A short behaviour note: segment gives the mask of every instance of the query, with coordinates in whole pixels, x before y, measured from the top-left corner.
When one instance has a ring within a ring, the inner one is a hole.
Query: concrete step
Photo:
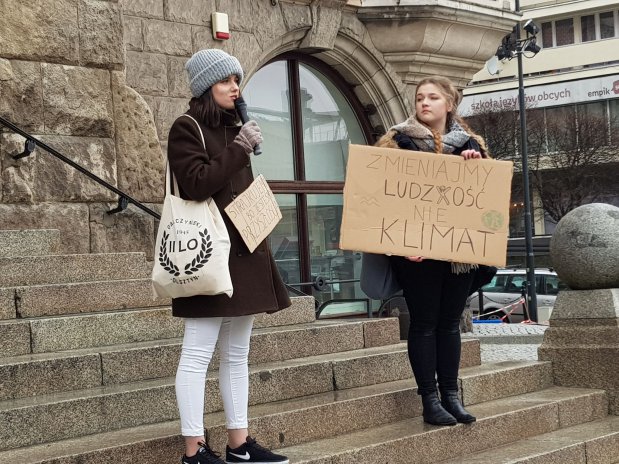
[[[7,340],[0,345],[0,357],[52,352],[164,339],[177,338],[183,336],[183,322],[181,318],[174,318],[168,306],[161,308],[146,308],[55,317],[46,317],[16,320],[0,321],[0,339]],[[293,297],[292,306],[273,314],[257,314],[254,325],[255,328],[299,324],[315,321],[313,297]],[[381,333],[376,333],[374,337],[379,337]]]
[[[271,447],[292,446],[305,443],[417,416],[421,413],[421,405],[413,379],[401,380],[337,391],[330,391],[300,398],[249,407],[250,430],[258,436],[261,442]],[[177,420],[86,437],[0,453],[0,462],[49,463],[59,464],[96,463],[129,463],[147,459],[148,455],[157,457],[157,463],[176,463],[182,448]],[[222,450],[225,440],[225,421],[221,411],[204,415],[210,441],[214,448]],[[531,367],[523,362],[521,365],[501,366],[497,370],[510,374],[524,368],[531,374]],[[464,374],[470,376],[481,368],[475,367],[462,369]],[[572,395],[573,403],[566,403],[566,407],[578,406],[583,401]],[[537,363],[537,370],[548,370],[547,363]],[[595,404],[602,400],[603,395],[598,395],[588,403]]]
[[[175,419],[177,414],[174,386],[174,378],[161,379],[73,391],[0,402],[0,449],[7,449],[78,437],[85,434],[98,433]],[[338,390],[372,385],[411,378],[405,344],[393,345],[256,365],[250,367],[250,405],[263,404]],[[214,371],[207,379],[205,413],[223,410],[216,375]],[[471,342],[464,342],[463,352],[469,352],[475,345]],[[471,357],[463,355],[464,363]]]
[[[60,231],[55,229],[49,229],[31,230],[0,230],[0,257],[33,256],[51,255],[58,253],[60,242]]]
[[[460,457],[446,461],[442,461],[442,464],[548,464],[557,463],[582,464],[612,464],[619,461],[619,416],[610,416],[601,420],[586,423],[533,437],[489,450]],[[496,437],[496,443],[501,443],[501,437]]]
[[[488,449],[495,445],[497,437],[504,443],[515,442],[583,423],[607,418],[608,401],[604,391],[554,387],[541,391],[487,402],[469,407],[468,411],[477,416],[477,422],[469,425],[460,424],[454,427],[438,427],[425,424],[420,416],[334,437],[280,449],[294,464],[372,464],[383,463],[396,464],[431,463],[449,459],[457,459],[462,456]]]
[[[102,254],[88,254],[43,256],[13,257],[0,258],[0,287],[12,287],[34,285],[56,284],[111,280],[138,279],[148,278],[152,270],[152,264],[147,262],[144,253],[106,253]]]
[[[132,279],[130,280],[116,280],[10,287],[0,288],[0,304],[9,299],[13,302],[13,311],[9,318],[29,318],[109,311],[122,309],[151,307],[169,305],[170,299],[154,298],[150,279]]]
[[[175,376],[181,349],[182,338],[168,339],[60,352],[17,356],[0,359],[0,392],[0,401],[115,384]],[[279,327],[256,328],[252,334],[250,356],[250,364],[258,364],[387,345],[399,343],[399,326],[396,318],[349,321],[323,321]],[[217,366],[219,362],[218,348],[212,360],[213,366]]]

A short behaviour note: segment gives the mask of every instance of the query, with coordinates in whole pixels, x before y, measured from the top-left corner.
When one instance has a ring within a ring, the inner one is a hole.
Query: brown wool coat
[[[241,146],[233,141],[240,129],[230,117],[224,120],[219,128],[210,128],[203,124],[197,116],[188,111],[200,124],[205,138],[206,152],[203,148],[199,132],[194,121],[184,116],[177,119],[171,128],[168,141],[168,159],[179,186],[180,196],[187,200],[202,201],[212,197],[222,213],[231,241],[229,265],[234,295],[197,296],[172,299],[173,316],[181,317],[226,317],[278,311],[291,305],[285,286],[280,276],[266,240],[259,245],[254,252],[250,253],[237,230],[223,209],[252,183],[253,177],[250,160]]]

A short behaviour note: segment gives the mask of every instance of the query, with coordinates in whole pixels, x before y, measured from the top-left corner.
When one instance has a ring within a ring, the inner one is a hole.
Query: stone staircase
[[[288,455],[293,463],[331,464],[494,463],[619,463],[619,417],[608,415],[608,398],[603,390],[553,387],[551,364],[542,362],[508,362],[481,365],[479,343],[475,340],[464,341],[460,384],[464,402],[479,420],[473,425],[439,428],[422,423],[421,407],[396,319],[375,319],[316,321],[311,298],[294,298],[292,307],[273,315],[260,315],[256,321],[250,352],[250,429],[263,443]],[[178,463],[182,448],[174,391],[174,376],[180,350],[182,322],[171,317],[167,301],[153,299],[149,279],[150,267],[142,253],[56,255],[60,238],[58,231],[33,231],[0,231],[0,463],[97,464],[145,462],[163,464]],[[215,372],[208,373],[205,418],[212,447],[221,451],[225,445],[225,425]]]

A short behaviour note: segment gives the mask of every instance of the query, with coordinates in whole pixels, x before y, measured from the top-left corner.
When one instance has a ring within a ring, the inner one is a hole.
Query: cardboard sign
[[[270,234],[282,217],[281,212],[273,194],[270,189],[263,175],[259,175],[248,188],[230,203],[225,210],[239,232],[250,252],[253,252],[260,243]]]
[[[486,159],[466,161],[459,156],[438,154],[368,146],[350,145],[344,193],[344,205],[340,239],[340,249],[406,256],[420,256],[441,260],[502,266],[506,265],[510,193],[513,166],[512,162]]]

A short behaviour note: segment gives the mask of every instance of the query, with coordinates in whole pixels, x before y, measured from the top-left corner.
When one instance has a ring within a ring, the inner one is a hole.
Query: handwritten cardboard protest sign
[[[457,156],[366,146],[350,145],[344,193],[344,207],[339,248],[343,249],[406,256],[421,256],[435,259],[501,266],[505,266],[508,230],[510,192],[513,162],[490,160],[465,160]]]
[[[273,194],[270,189],[263,175],[259,175],[250,186],[225,208],[225,210],[239,232],[250,252],[253,252],[260,243],[270,234],[282,217],[281,212]]]

